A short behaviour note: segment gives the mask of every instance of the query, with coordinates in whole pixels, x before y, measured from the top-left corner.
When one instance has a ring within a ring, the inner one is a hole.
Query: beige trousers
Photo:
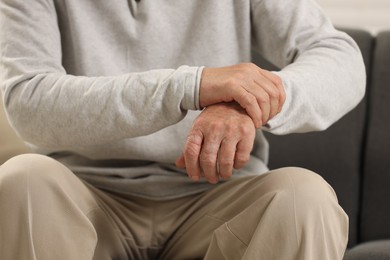
[[[333,190],[320,176],[301,168],[285,168],[273,171],[262,176],[244,177],[218,185],[213,189],[204,193],[183,198],[167,200],[152,200],[104,192],[82,181],[63,165],[52,159],[39,155],[21,155],[10,160],[0,167],[0,260],[37,260],[140,259],[202,259],[213,260],[224,259],[267,260],[300,259],[317,260],[326,259],[333,260],[342,259],[347,244],[348,222],[347,216],[339,205]]]

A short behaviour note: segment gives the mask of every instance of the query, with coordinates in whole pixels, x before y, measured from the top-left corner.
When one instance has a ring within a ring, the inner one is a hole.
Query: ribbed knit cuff
[[[204,67],[187,67],[186,65],[185,69],[187,73],[186,72],[184,87],[184,96],[182,101],[181,106],[184,110],[200,110],[199,98],[200,90],[200,83],[202,72]]]

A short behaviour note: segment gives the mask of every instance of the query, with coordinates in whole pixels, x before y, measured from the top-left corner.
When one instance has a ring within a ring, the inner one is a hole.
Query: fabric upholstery
[[[390,259],[390,240],[384,240],[382,241],[374,241],[361,244],[346,252],[344,259],[345,260],[386,260]]]
[[[372,83],[372,90],[370,94],[369,105],[369,123],[364,172],[364,185],[362,205],[361,234],[361,241],[367,241],[377,239],[390,239],[390,139],[390,32],[383,32],[377,36],[376,48],[373,66]]]

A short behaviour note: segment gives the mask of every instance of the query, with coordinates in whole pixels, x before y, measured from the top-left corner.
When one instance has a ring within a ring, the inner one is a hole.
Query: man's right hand
[[[281,79],[270,71],[264,70],[252,63],[243,63],[241,64],[218,68],[204,68],[202,75],[200,86],[200,105],[202,108],[211,105],[224,102],[230,102],[234,101],[244,108],[255,124],[257,129],[266,123],[272,118],[281,111],[283,105],[286,97],[283,85]]]

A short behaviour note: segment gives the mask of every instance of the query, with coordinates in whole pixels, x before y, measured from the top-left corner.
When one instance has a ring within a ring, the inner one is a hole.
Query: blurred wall
[[[331,18],[334,24],[338,26],[353,28],[361,28],[366,29],[375,34],[382,30],[390,30],[390,0],[316,0],[319,4]]]

